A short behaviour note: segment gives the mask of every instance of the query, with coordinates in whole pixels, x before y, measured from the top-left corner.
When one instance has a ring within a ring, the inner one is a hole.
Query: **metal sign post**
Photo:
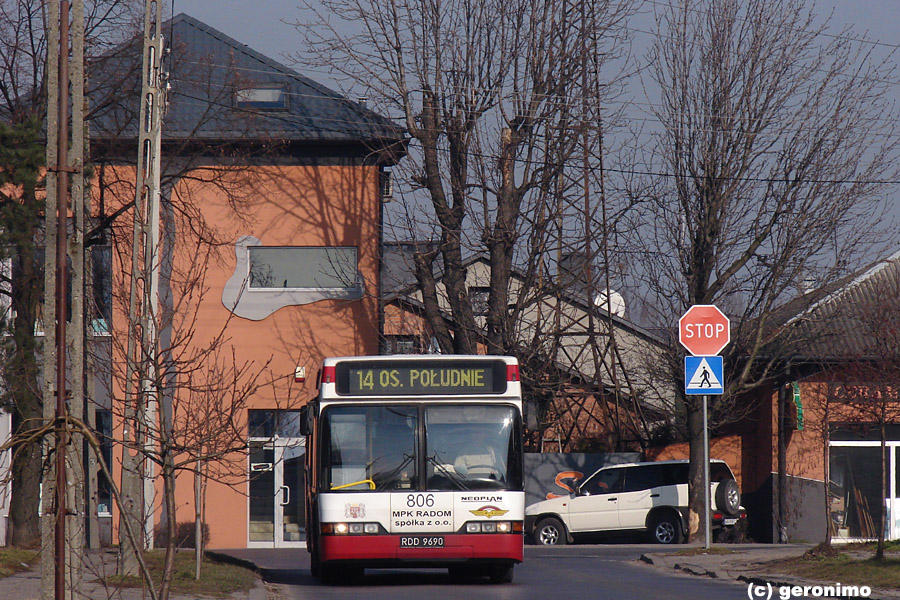
[[[696,305],[689,308],[679,321],[679,341],[693,356],[685,357],[685,395],[702,395],[703,429],[703,452],[704,526],[705,549],[709,550],[711,541],[710,455],[709,444],[708,411],[709,394],[723,394],[724,388],[723,359],[718,354],[730,341],[730,320],[714,305]]]
[[[702,404],[704,441],[703,439],[704,453],[703,486],[704,494],[705,549],[709,550],[711,535],[710,510],[710,472],[709,463],[710,459],[709,444],[708,415],[708,395],[704,394]]]

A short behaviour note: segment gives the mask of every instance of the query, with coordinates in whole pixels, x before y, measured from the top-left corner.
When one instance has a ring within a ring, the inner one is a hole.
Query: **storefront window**
[[[881,447],[872,445],[836,446],[832,445],[830,449],[830,470],[829,503],[833,538],[856,539],[871,539],[877,537],[881,506],[889,506],[890,498],[882,499],[881,484]],[[890,538],[890,526],[887,531]]]

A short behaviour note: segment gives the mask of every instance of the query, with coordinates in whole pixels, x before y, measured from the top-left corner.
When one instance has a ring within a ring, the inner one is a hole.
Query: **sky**
[[[286,23],[298,18],[300,11],[297,0],[170,0],[174,15],[183,12],[202,21],[274,59],[284,62],[284,55],[292,53],[298,46],[299,36],[294,28]],[[900,44],[900,0],[822,0],[816,3],[819,13],[824,15],[833,12],[833,22],[836,26],[843,23],[852,24],[858,33],[866,33],[870,39],[887,44]],[[651,11],[654,4],[662,4],[663,2],[649,1],[645,4],[644,11]]]
[[[164,0],[164,5],[171,3],[174,14],[185,13],[217,29],[269,57],[292,66],[289,61],[285,61],[283,55],[294,52],[300,40],[299,35],[293,27],[282,22],[296,19],[300,13],[297,0]]]
[[[298,50],[301,39],[300,34],[289,23],[301,17],[300,0],[167,0],[163,0],[174,14],[185,13],[200,20],[258,51],[339,92],[342,88],[324,72],[317,72],[295,62],[290,55]],[[900,0],[820,0],[815,3],[816,12],[823,17],[831,15],[832,30],[840,30],[846,25],[851,27],[855,34],[864,36],[876,43],[868,45],[877,57],[889,56],[893,63],[900,65]],[[652,14],[654,9],[668,4],[670,0],[642,0],[645,26],[635,27],[634,52],[641,55],[640,47],[649,48],[653,26]],[[900,198],[888,200],[889,221],[900,223]],[[897,80],[895,100],[900,106],[900,68],[892,78]]]

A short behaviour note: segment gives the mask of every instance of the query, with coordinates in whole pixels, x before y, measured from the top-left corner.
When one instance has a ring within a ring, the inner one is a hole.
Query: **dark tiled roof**
[[[798,357],[809,360],[824,361],[860,360],[877,356],[879,350],[871,332],[879,324],[874,322],[879,311],[887,309],[900,310],[900,251],[889,257],[875,262],[857,272],[821,289],[811,292],[786,304],[772,315],[774,324],[796,341]]]
[[[385,257],[395,264],[389,267],[394,273],[390,290],[386,284],[383,292],[385,304],[394,302],[418,308],[422,307],[421,302],[413,298],[420,289],[414,273],[409,271],[409,267],[416,242],[388,242],[394,250],[385,253]],[[641,327],[629,320],[614,313],[610,314],[602,306],[589,306],[581,294],[563,287],[559,292],[561,301],[585,313],[593,310],[599,318],[612,320],[618,327],[655,344],[661,344],[661,337],[656,333]],[[490,261],[486,254],[482,252],[468,257],[463,264],[464,269],[478,262],[485,264],[489,269]],[[517,279],[523,279],[523,274],[514,268],[510,276]],[[443,273],[436,273],[436,281],[443,279]],[[406,278],[405,284],[399,279],[399,272]],[[445,317],[449,321],[451,317],[448,312]]]
[[[232,38],[185,14],[179,14],[162,29],[173,40],[169,65],[171,88],[168,95],[168,109],[164,119],[163,140],[238,141],[263,141],[268,139],[282,141],[367,144],[380,147],[403,138],[403,130],[385,118],[238,42]],[[91,81],[96,82],[90,91],[93,115],[91,126],[93,139],[135,139],[137,124],[135,117],[139,95],[139,49],[136,41],[98,59],[91,64]],[[236,90],[260,87],[283,87],[287,93],[287,108],[279,111],[248,109],[234,105]]]

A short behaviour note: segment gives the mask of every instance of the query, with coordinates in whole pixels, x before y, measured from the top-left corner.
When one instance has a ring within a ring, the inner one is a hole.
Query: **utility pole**
[[[45,218],[45,297],[55,297],[55,302],[45,302],[44,322],[56,326],[45,331],[44,364],[56,367],[44,369],[44,418],[55,423],[56,435],[54,447],[53,478],[46,478],[44,497],[52,500],[53,511],[46,511],[42,523],[42,537],[48,541],[52,532],[54,552],[42,554],[42,597],[60,600],[71,596],[77,586],[84,531],[84,474],[81,470],[83,437],[68,434],[68,417],[71,412],[80,416],[84,411],[83,368],[83,290],[85,191],[83,172],[84,156],[84,73],[83,64],[84,36],[83,0],[49,2],[46,75],[48,86],[47,192]],[[69,258],[72,266],[72,298],[69,306]],[[67,380],[67,348],[71,348],[72,359]],[[67,330],[69,313],[76,326]],[[70,128],[70,89],[72,108]],[[74,219],[67,219],[70,208]]]
[[[154,491],[153,468],[146,455],[156,443],[152,431],[158,431],[157,418],[159,407],[158,362],[158,309],[161,127],[165,106],[166,77],[162,67],[164,44],[162,33],[162,3],[155,0],[145,0],[142,66],[142,83],[134,211],[131,284],[128,323],[125,393],[125,421],[119,533],[120,575],[134,575],[138,572],[137,553],[152,546]],[[128,535],[139,533],[141,538],[132,540]]]

